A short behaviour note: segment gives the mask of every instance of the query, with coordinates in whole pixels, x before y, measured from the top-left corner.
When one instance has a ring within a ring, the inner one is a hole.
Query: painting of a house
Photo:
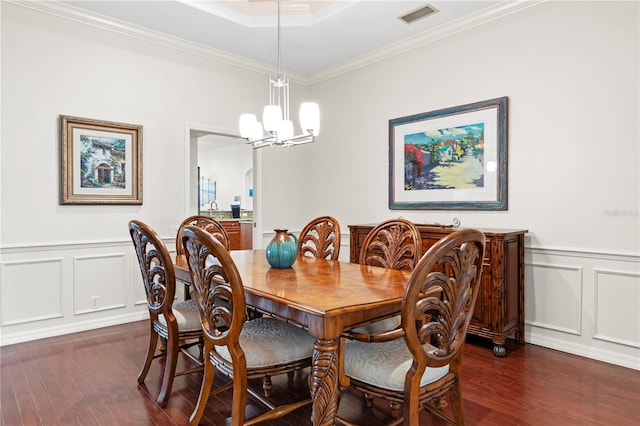
[[[121,139],[88,135],[80,135],[81,147],[81,188],[125,188],[126,177],[125,172],[126,159],[125,152],[125,140]]]
[[[484,184],[484,123],[476,123],[467,125],[438,129],[405,135],[404,142],[405,190],[463,189],[472,188],[482,188]]]

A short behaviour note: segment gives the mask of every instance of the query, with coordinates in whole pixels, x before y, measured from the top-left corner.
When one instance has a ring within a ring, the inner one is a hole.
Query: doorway
[[[260,248],[261,220],[259,209],[256,167],[257,154],[238,134],[201,125],[187,124],[185,128],[186,150],[186,178],[185,203],[187,216],[201,212],[208,214],[210,209],[216,208],[220,211],[231,210],[231,204],[240,204],[244,216],[253,218],[253,247]],[[208,199],[203,199],[201,189],[207,190]],[[203,208],[205,200],[208,205]],[[206,183],[203,189],[202,181]]]

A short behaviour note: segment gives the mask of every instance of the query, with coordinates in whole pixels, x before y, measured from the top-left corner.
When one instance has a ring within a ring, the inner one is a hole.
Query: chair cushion
[[[411,366],[413,358],[405,343],[404,339],[397,339],[389,342],[377,343],[371,343],[355,341],[348,341],[345,345],[344,368],[346,376],[381,388],[396,391],[403,391],[405,378],[407,372]],[[433,382],[444,376],[449,370],[449,365],[432,369],[427,367],[421,379],[421,387]],[[434,348],[429,345],[425,345],[425,350],[429,351]]]
[[[190,299],[185,301],[177,302],[172,305],[172,310],[178,323],[178,328],[180,332],[198,331],[202,329],[202,325],[195,299]],[[166,321],[163,315],[159,315],[158,321],[166,327]]]
[[[398,316],[393,317],[382,320],[360,327],[353,329],[354,332],[366,334],[376,334],[392,330],[400,326],[402,317]]]
[[[274,318],[259,318],[254,320],[245,322],[240,337],[240,345],[246,355],[247,369],[282,364],[307,358],[312,356],[315,339],[304,330]],[[232,361],[226,346],[216,346],[217,351],[226,361]]]

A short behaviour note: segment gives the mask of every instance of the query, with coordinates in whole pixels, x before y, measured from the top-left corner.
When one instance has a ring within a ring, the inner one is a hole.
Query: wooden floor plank
[[[199,394],[202,373],[176,377],[168,406],[162,410],[155,402],[161,385],[162,362],[154,361],[144,385],[139,386],[137,380],[148,342],[148,326],[146,320],[113,327],[8,346],[0,348],[2,426],[51,425],[160,425],[165,426],[186,425]],[[528,344],[507,343],[507,357],[498,359],[492,355],[492,342],[471,337],[466,345],[463,363],[463,396],[468,424],[481,426],[506,425],[640,425],[640,372]],[[388,404],[376,398],[373,407],[367,409],[359,392],[344,388],[341,394],[340,415],[350,421],[364,425],[379,425],[390,419]],[[308,396],[308,369],[297,373],[292,384],[283,376],[274,378],[274,399],[278,402]],[[231,391],[210,398],[202,421],[202,425],[225,425],[230,412]],[[273,426],[295,426],[310,424],[310,407],[306,407],[278,420],[264,424]],[[421,424],[439,426],[444,423],[421,411]],[[262,406],[251,399],[246,412],[252,414],[261,412]],[[220,385],[226,378],[216,377],[214,385]],[[179,368],[189,366],[188,362],[180,359]],[[252,382],[251,387],[260,390],[260,382]]]
[[[16,391],[13,386],[10,371],[15,365],[15,360],[2,356],[2,365],[0,369],[0,376],[1,380],[0,387],[0,417],[2,421],[2,424],[10,425],[15,424],[22,424],[18,404],[16,397]]]

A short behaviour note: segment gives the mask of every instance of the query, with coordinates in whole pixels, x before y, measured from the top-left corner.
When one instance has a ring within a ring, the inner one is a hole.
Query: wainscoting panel
[[[144,319],[148,316],[137,260],[130,240],[118,241],[12,247],[0,247],[0,289],[1,307],[0,346]],[[527,247],[525,252],[525,342],[640,370],[640,255],[587,252]],[[344,235],[341,246],[342,260],[348,261],[348,235]],[[173,236],[162,238],[174,256]],[[261,240],[265,247],[274,233],[263,233]],[[181,298],[182,285],[177,285],[177,298]],[[99,296],[96,303],[93,296]]]
[[[640,275],[626,272],[600,269],[595,269],[595,305],[594,338],[614,343],[640,348],[640,286],[638,286]]]
[[[30,246],[2,247],[0,253],[2,260],[0,264],[2,319],[0,330],[0,346],[119,324],[148,318],[148,311],[145,305],[135,306],[134,301],[134,284],[141,287],[138,269],[136,276],[133,272],[137,266],[133,246],[130,240],[80,243],[38,244]]]
[[[54,318],[62,317],[62,257],[2,262],[0,266],[0,294],[2,310],[1,326],[6,326],[34,322],[39,322]]]
[[[124,308],[126,304],[125,286],[125,253],[120,253],[89,256],[74,256],[74,314],[84,314],[97,311]]]
[[[536,263],[527,265],[529,270],[525,278],[525,283],[536,282],[535,286],[525,284],[525,301],[526,305],[525,316],[527,323],[533,326],[579,335],[581,334],[582,302],[582,268],[578,267]]]
[[[525,340],[531,343],[639,370],[640,364],[640,256],[636,255],[536,248],[525,248]]]

